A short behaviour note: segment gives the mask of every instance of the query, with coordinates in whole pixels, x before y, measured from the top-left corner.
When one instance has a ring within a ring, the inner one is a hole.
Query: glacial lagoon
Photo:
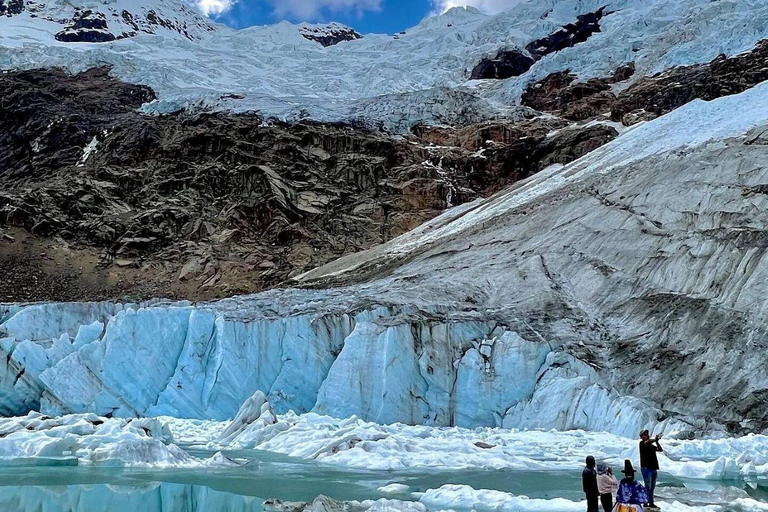
[[[323,494],[335,500],[360,502],[385,498],[407,502],[394,506],[407,507],[408,502],[418,502],[421,493],[450,484],[468,486],[486,491],[499,491],[540,500],[553,500],[552,512],[556,511],[558,498],[579,502],[582,498],[580,474],[562,471],[413,469],[398,471],[349,469],[258,450],[237,450],[223,454],[239,465],[219,468],[171,469],[79,466],[74,458],[37,458],[0,461],[0,509],[4,512],[254,512],[265,510],[264,503],[267,499],[288,502],[308,502]],[[768,499],[768,482],[749,484],[743,481],[697,483],[664,476],[659,493],[690,504],[725,503],[731,497],[748,495],[757,500]],[[381,488],[394,483],[404,486],[394,492],[381,492]],[[203,450],[189,449],[192,455],[202,458],[214,455]],[[427,511],[442,508],[426,505]]]

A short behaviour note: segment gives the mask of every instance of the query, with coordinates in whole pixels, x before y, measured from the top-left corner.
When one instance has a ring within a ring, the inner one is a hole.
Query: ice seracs
[[[256,112],[285,119],[361,122],[399,132],[407,131],[416,122],[464,124],[513,114],[526,86],[554,72],[569,70],[581,80],[607,76],[626,63],[635,61],[637,78],[678,65],[708,62],[721,53],[731,55],[752,48],[758,40],[768,37],[766,3],[755,0],[736,2],[683,1],[561,0],[554,2],[524,1],[497,15],[488,16],[471,9],[455,9],[429,19],[397,36],[369,34],[363,37],[343,25],[300,26],[283,23],[269,27],[252,27],[238,31],[211,22],[183,3],[172,0],[156,0],[149,4],[136,4],[133,0],[105,3],[93,0],[79,0],[68,5],[41,1],[10,17],[0,16],[0,68],[60,67],[75,71],[111,64],[113,73],[122,80],[149,85],[158,93],[158,100],[145,107],[145,112],[160,113],[186,108],[225,109]],[[508,80],[473,81],[473,68],[507,51],[531,66]],[[578,27],[596,24],[600,30],[587,33]],[[78,42],[56,40],[59,33],[74,37]],[[95,39],[105,40],[114,36],[114,42],[82,42]],[[598,11],[603,17],[589,25]]]

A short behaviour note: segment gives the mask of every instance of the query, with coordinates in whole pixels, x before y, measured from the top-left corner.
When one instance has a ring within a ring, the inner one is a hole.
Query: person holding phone
[[[648,495],[648,507],[656,508],[654,501],[654,495],[659,467],[657,452],[664,452],[659,442],[661,435],[659,434],[652,438],[648,429],[640,432],[639,450],[641,471]]]

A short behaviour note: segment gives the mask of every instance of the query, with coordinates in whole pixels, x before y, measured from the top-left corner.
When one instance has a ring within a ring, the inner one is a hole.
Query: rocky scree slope
[[[489,123],[457,129],[419,128],[407,139],[394,139],[384,134],[350,126],[268,122],[256,115],[182,112],[164,116],[142,115],[136,110],[155,96],[149,88],[121,83],[101,67],[75,76],[56,69],[0,74],[0,141],[6,149],[0,159],[0,225],[9,229],[0,243],[5,278],[1,294],[5,300],[78,300],[119,296],[166,296],[196,299],[251,292],[271,286],[345,254],[369,248],[413,228],[449,207],[492,193],[551,164],[569,162],[614,138],[618,133],[609,126],[573,127],[557,118],[523,120],[518,123]],[[25,284],[32,272],[37,282]]]

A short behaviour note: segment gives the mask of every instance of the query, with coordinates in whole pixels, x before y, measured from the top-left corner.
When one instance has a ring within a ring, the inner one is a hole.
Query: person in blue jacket
[[[648,503],[648,494],[646,488],[641,484],[635,480],[635,471],[630,460],[625,460],[624,467],[622,473],[626,476],[620,481],[617,493],[616,504],[613,511],[620,510],[625,510],[619,505],[628,505],[637,512],[642,512],[644,504]]]

